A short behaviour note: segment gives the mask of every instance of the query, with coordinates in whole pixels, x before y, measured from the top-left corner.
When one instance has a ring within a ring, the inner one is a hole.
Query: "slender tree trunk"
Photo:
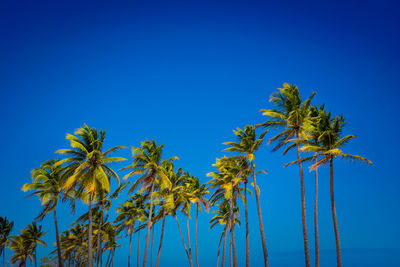
[[[216,267],[218,267],[219,263],[219,259],[220,249],[223,237],[227,229],[227,225],[229,224],[226,224],[222,233],[220,239],[218,247],[217,256]]]
[[[35,247],[34,256],[35,267],[37,267],[37,260],[36,249]]]
[[[111,261],[112,263],[112,267],[114,267],[114,259],[115,249],[113,249]]]
[[[130,231],[129,247],[128,260],[128,267],[132,266],[131,265],[130,263],[131,255],[131,247],[132,243],[133,227],[134,227],[132,224]]]
[[[341,255],[340,242],[338,225],[336,212],[334,196],[334,185],[333,166],[333,160],[331,157],[330,162],[330,193],[331,203],[332,215],[334,227],[336,246],[337,262],[337,266],[340,267],[342,266],[341,259]]]
[[[234,193],[232,190],[231,195],[230,211],[231,223],[231,242],[232,246],[233,262],[233,266],[236,267],[237,267],[237,260],[236,249],[235,238],[234,234],[235,220],[233,212],[233,205],[234,197]]]
[[[246,235],[246,267],[249,267],[250,265],[250,253],[249,240],[249,236],[248,219],[248,214],[247,197],[247,182],[245,182],[244,185],[244,199],[245,213],[245,217]]]
[[[196,261],[196,266],[199,267],[198,250],[198,241],[197,237],[198,227],[198,217],[199,207],[199,203],[197,203],[196,206],[196,213],[195,230],[195,245]]]
[[[319,240],[318,221],[318,169],[315,169],[315,191],[314,210],[314,221],[315,241],[315,267],[319,267]],[[315,153],[315,162],[317,162],[317,158]]]
[[[267,249],[266,240],[264,230],[263,222],[262,217],[261,206],[260,201],[258,188],[256,180],[255,168],[254,167],[253,162],[251,162],[251,168],[253,173],[254,189],[256,198],[257,208],[259,223],[260,233],[262,244],[264,260],[264,266],[267,267],[269,266],[268,254]]]
[[[226,247],[226,242],[228,229],[230,229],[230,221],[228,218],[228,221],[226,223],[226,229],[224,234],[224,238],[223,251],[222,258],[221,267],[224,267],[225,263]]]
[[[104,211],[104,207],[103,198],[101,201],[101,216],[98,230],[97,239],[97,266],[101,266],[102,267],[102,252],[101,248],[102,244],[101,237],[101,230],[103,222]]]
[[[2,254],[3,258],[3,266],[5,267],[5,246],[3,246],[3,256]]]
[[[187,230],[188,244],[188,248],[189,256],[188,254],[190,266],[193,267],[193,262],[192,258],[191,245],[190,234],[189,219],[189,215],[187,215],[186,222],[187,226]]]
[[[305,261],[306,267],[310,267],[309,249],[308,242],[307,228],[306,219],[306,215],[305,194],[305,190],[304,177],[302,165],[301,161],[299,144],[296,144],[298,161],[299,163],[300,185],[301,185],[301,206],[302,216],[303,236],[304,241]],[[296,136],[298,139],[298,135],[296,132]]]
[[[157,255],[156,267],[158,267],[160,259],[161,253],[162,244],[163,240],[164,231],[165,221],[165,211],[164,209],[163,214],[162,226],[161,231],[160,242]]]
[[[144,254],[143,264],[142,267],[146,267],[147,260],[147,256],[149,243],[150,233],[152,222],[153,204],[153,199],[154,181],[154,177],[151,179],[153,180],[152,182],[150,194],[150,208],[147,225],[147,230],[145,247]]]
[[[110,249],[106,262],[106,267],[108,267],[109,266],[111,257],[112,249]]]
[[[92,230],[92,195],[90,192],[89,197],[89,218],[88,241],[88,267],[92,267]]]
[[[137,255],[137,267],[139,267],[140,255],[140,229],[138,231],[138,240]],[[139,223],[139,228],[140,228],[140,224]]]
[[[61,252],[60,242],[59,237],[58,227],[56,211],[56,206],[54,209],[54,214],[53,212],[54,217],[55,229],[56,235],[57,249],[58,261],[59,267],[63,267],[64,266],[62,257]]]
[[[177,223],[181,238],[186,254],[189,260],[189,264],[191,264],[191,263],[188,250],[186,246],[182,232],[177,216],[175,214],[175,218]]]
[[[150,267],[154,266],[153,265],[153,249],[154,233],[154,226],[152,223],[151,233],[152,231],[151,236],[151,243],[150,258]]]

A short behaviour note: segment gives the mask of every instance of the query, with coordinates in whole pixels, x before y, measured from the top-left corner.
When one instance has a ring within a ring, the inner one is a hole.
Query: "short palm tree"
[[[157,145],[155,141],[145,140],[147,141],[142,142],[140,147],[132,147],[133,163],[130,165],[121,169],[122,170],[128,169],[132,171],[124,176],[124,180],[128,177],[141,174],[142,176],[134,182],[128,193],[133,192],[140,184],[145,188],[150,188],[149,192],[150,196],[150,209],[147,224],[147,230],[143,264],[142,266],[145,267],[147,262],[148,249],[153,211],[153,194],[156,178],[167,187],[171,186],[170,182],[167,176],[166,176],[162,167],[162,155],[163,145]],[[166,161],[178,159],[177,157],[172,157]]]
[[[10,263],[13,264],[17,264],[18,262],[18,267],[25,267],[27,262],[28,256],[32,264],[31,245],[31,241],[25,236],[21,234],[20,235],[14,236],[13,236],[9,239],[9,243],[8,247],[12,250],[13,254],[12,253]]]
[[[273,137],[269,139],[269,143],[276,141],[277,145],[272,149],[275,151],[284,146],[288,145],[282,154],[284,154],[292,148],[296,148],[299,169],[301,190],[301,201],[302,219],[305,261],[306,267],[310,267],[310,263],[306,217],[305,193],[304,176],[300,153],[300,146],[298,142],[289,143],[292,139],[306,139],[306,133],[311,124],[311,120],[309,107],[312,99],[315,94],[314,92],[309,98],[304,101],[301,98],[298,87],[292,84],[284,83],[282,88],[278,88],[278,91],[273,93],[270,98],[270,101],[276,105],[277,109],[261,109],[262,114],[270,118],[270,119],[258,126],[270,128],[284,128],[284,130]]]
[[[28,226],[24,229],[22,229],[22,235],[27,241],[30,245],[30,250],[33,255],[34,261],[35,263],[35,267],[37,266],[37,256],[36,249],[38,244],[40,244],[44,246],[48,246],[47,245],[41,238],[47,233],[42,231],[42,226],[37,226],[36,222],[32,222],[32,224],[28,224]]]
[[[337,116],[330,120],[330,113],[326,113],[319,121],[322,132],[321,133],[318,139],[321,145],[309,144],[311,145],[306,145],[301,149],[304,151],[317,153],[320,159],[310,167],[313,171],[320,166],[329,162],[330,170],[330,194],[332,215],[334,227],[337,259],[337,266],[341,267],[341,254],[339,232],[334,197],[334,187],[333,164],[333,160],[338,157],[343,159],[364,162],[372,165],[371,161],[363,157],[356,155],[346,154],[341,150],[343,146],[356,136],[352,135],[349,135],[342,137],[342,129],[345,124],[344,116]]]
[[[3,266],[5,267],[5,249],[7,245],[10,232],[11,232],[14,224],[15,223],[11,221],[8,221],[7,217],[0,217],[0,257],[2,254],[3,258]]]
[[[89,128],[86,124],[81,128],[77,129],[74,133],[76,135],[67,134],[66,138],[70,141],[71,149],[61,149],[56,151],[56,153],[66,155],[71,157],[59,161],[56,165],[60,165],[67,163],[65,174],[68,177],[63,187],[67,193],[76,188],[80,191],[84,191],[88,194],[89,214],[89,223],[88,258],[88,266],[91,267],[93,263],[92,258],[93,254],[92,249],[92,201],[97,194],[103,190],[110,192],[110,179],[113,178],[119,182],[119,176],[107,164],[127,160],[125,158],[117,157],[109,157],[110,154],[125,147],[121,146],[114,147],[103,152],[103,147],[105,136],[105,131],[98,131],[94,128]]]
[[[74,226],[67,230],[63,232],[60,236],[60,242],[64,259],[69,262],[69,266],[79,266],[87,264],[87,259],[86,255],[88,250],[88,238],[87,231],[83,225],[79,224],[75,224]]]
[[[261,206],[259,196],[259,192],[258,187],[256,181],[256,176],[254,164],[254,158],[255,153],[263,143],[263,138],[267,131],[264,131],[257,139],[255,127],[251,125],[247,125],[243,130],[237,127],[237,131],[233,131],[239,142],[228,142],[222,143],[229,146],[225,151],[235,152],[239,153],[244,154],[250,163],[250,170],[253,174],[253,185],[255,189],[255,192],[257,207],[259,221],[260,233],[262,244],[264,259],[264,266],[269,266],[267,248],[262,217]],[[249,239],[248,220],[247,197],[247,186],[248,180],[245,176],[244,185],[244,198],[245,214],[246,236],[246,267],[250,267],[250,252]]]
[[[62,188],[64,184],[65,180],[63,174],[63,167],[54,165],[58,160],[48,160],[42,164],[40,168],[33,169],[31,173],[32,183],[23,184],[22,191],[35,191],[27,196],[37,195],[41,201],[44,207],[36,219],[42,220],[49,212],[53,211],[57,246],[58,263],[60,267],[63,267],[63,260],[61,254],[58,226],[57,219],[57,204],[59,200],[60,196],[62,196],[63,192]],[[65,194],[65,198],[66,198],[72,201],[71,197]]]

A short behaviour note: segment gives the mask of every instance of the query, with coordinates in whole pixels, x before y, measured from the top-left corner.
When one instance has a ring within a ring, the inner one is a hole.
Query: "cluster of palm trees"
[[[266,237],[263,222],[259,188],[257,184],[257,175],[265,171],[256,169],[255,154],[261,147],[268,132],[274,128],[282,130],[268,140],[268,144],[275,143],[274,151],[283,148],[284,155],[294,148],[298,158],[284,166],[299,165],[305,262],[306,266],[310,265],[305,206],[305,189],[303,164],[310,162],[310,168],[315,174],[315,198],[314,215],[315,237],[315,265],[319,267],[318,216],[318,168],[329,163],[331,202],[337,253],[337,266],[341,266],[340,241],[334,197],[333,160],[339,158],[361,161],[371,163],[367,158],[343,153],[341,148],[352,139],[353,135],[342,136],[342,129],[345,124],[343,116],[333,116],[322,106],[311,106],[314,93],[303,102],[297,85],[285,84],[270,96],[270,100],[277,108],[260,110],[268,119],[260,125],[248,125],[233,131],[237,140],[223,143],[229,155],[217,159],[214,165],[216,170],[207,174],[211,179],[203,185],[197,177],[174,164],[178,157],[163,159],[163,146],[149,140],[144,141],[137,147],[132,147],[133,162],[121,170],[129,170],[121,182],[116,171],[112,169],[112,163],[127,160],[121,157],[113,157],[112,154],[127,147],[119,146],[104,150],[105,133],[85,125],[66,137],[70,142],[70,148],[56,150],[64,158],[44,162],[39,168],[32,170],[32,182],[24,185],[21,189],[39,197],[43,207],[35,221],[41,220],[49,213],[53,213],[55,231],[56,249],[51,253],[57,256],[42,260],[60,266],[90,266],[102,267],[114,266],[115,251],[120,246],[117,241],[125,234],[129,239],[128,266],[131,266],[132,237],[137,234],[137,266],[160,266],[165,220],[172,217],[176,222],[184,250],[190,267],[200,266],[197,237],[199,212],[213,210],[214,215],[210,221],[210,229],[221,224],[221,230],[215,266],[224,266],[227,249],[227,240],[229,235],[229,250],[230,266],[238,267],[235,226],[240,224],[240,199],[244,207],[246,267],[250,266],[249,218],[248,205],[249,193],[254,192],[256,202],[261,246],[263,253],[264,266],[269,266]],[[28,258],[36,262],[36,244],[46,245],[41,239],[45,233],[34,222],[23,229],[20,235],[9,237],[13,223],[0,216],[0,254],[4,257],[6,245],[13,251],[10,262],[25,266]],[[88,205],[88,212],[80,216],[69,228],[60,234],[57,221],[57,207],[59,202],[68,202],[73,213],[78,199]],[[109,217],[113,199],[117,199],[126,188],[129,198],[115,209],[117,216],[112,222]],[[153,263],[155,226],[160,221],[161,227],[154,265]],[[195,210],[194,254],[192,248],[190,228],[192,206]],[[140,259],[140,234],[146,228],[143,258]],[[179,219],[186,218],[186,239]],[[116,183],[114,192],[110,186],[112,179]],[[305,152],[312,155],[302,156]]]

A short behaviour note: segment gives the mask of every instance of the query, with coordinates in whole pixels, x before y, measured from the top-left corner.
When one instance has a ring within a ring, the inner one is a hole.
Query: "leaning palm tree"
[[[147,141],[142,142],[140,147],[132,147],[133,163],[130,165],[121,169],[122,170],[128,169],[132,171],[123,177],[126,179],[131,176],[142,174],[142,176],[134,182],[129,191],[131,193],[141,184],[143,188],[150,188],[149,192],[150,196],[150,208],[147,223],[147,230],[143,264],[142,266],[145,267],[147,262],[147,257],[151,226],[153,214],[153,203],[154,205],[153,193],[156,180],[157,179],[167,187],[171,187],[168,177],[166,176],[162,167],[162,153],[163,145],[157,145],[155,141],[145,140]],[[177,157],[172,157],[166,161],[178,159]]]
[[[119,182],[119,176],[107,165],[111,163],[126,160],[125,158],[117,157],[109,157],[110,154],[125,147],[121,146],[114,147],[104,152],[103,147],[105,136],[105,131],[98,131],[94,128],[89,128],[85,123],[82,128],[77,129],[74,133],[76,135],[67,134],[66,138],[70,141],[71,149],[61,149],[56,151],[56,153],[67,155],[71,157],[58,161],[57,165],[61,165],[67,163],[65,174],[68,177],[63,187],[67,193],[76,188],[80,191],[84,191],[88,194],[89,217],[88,236],[89,234],[88,247],[88,266],[91,267],[93,263],[92,258],[92,202],[96,195],[103,190],[110,192],[110,179],[113,178]]]
[[[0,217],[0,257],[2,254],[3,258],[3,266],[5,267],[5,249],[7,245],[8,241],[8,237],[13,228],[14,222],[10,221],[8,221],[7,217]]]
[[[32,224],[28,224],[28,226],[24,229],[22,229],[22,236],[24,236],[26,240],[30,243],[30,250],[33,255],[34,260],[35,264],[35,267],[37,266],[37,260],[36,249],[38,244],[40,244],[46,247],[47,245],[41,238],[47,233],[42,231],[42,224],[38,227],[36,223],[37,222],[32,222]]]
[[[63,267],[63,260],[61,254],[58,226],[57,219],[57,204],[59,200],[63,193],[62,187],[63,187],[65,180],[63,174],[63,167],[54,165],[58,160],[49,160],[41,164],[40,168],[33,169],[31,173],[32,183],[28,183],[23,185],[22,190],[25,192],[29,190],[34,191],[27,196],[37,195],[41,201],[44,207],[40,213],[36,218],[37,220],[41,220],[49,213],[53,211],[54,222],[55,226],[56,240],[57,245],[58,265],[61,267]],[[73,198],[65,194],[64,199],[69,199],[73,205]]]
[[[282,154],[286,154],[291,148],[296,148],[299,170],[301,193],[301,201],[302,219],[305,261],[306,267],[310,267],[309,251],[306,218],[305,192],[304,177],[300,153],[300,144],[296,142],[289,143],[293,138],[298,139],[306,138],[306,133],[311,123],[310,112],[309,107],[315,92],[307,99],[303,102],[302,100],[297,86],[292,84],[284,83],[282,88],[278,88],[278,91],[273,93],[270,98],[270,102],[274,103],[277,107],[277,109],[261,109],[262,114],[271,118],[258,126],[270,128],[280,128],[284,127],[284,130],[273,137],[269,139],[269,143],[276,141],[277,145],[271,151],[275,151],[284,146],[288,145]]]
[[[333,160],[338,157],[343,159],[364,162],[372,165],[371,161],[361,156],[342,153],[342,147],[355,137],[354,135],[349,135],[342,137],[342,129],[345,124],[344,116],[337,116],[330,120],[330,113],[326,113],[319,122],[323,131],[317,140],[321,143],[319,146],[312,144],[302,147],[303,151],[318,153],[320,158],[321,158],[310,167],[311,170],[315,170],[322,165],[329,163],[330,169],[330,194],[332,215],[334,227],[337,259],[337,266],[341,267],[341,254],[339,232],[334,197],[334,187],[333,164]]]
[[[257,207],[259,221],[260,233],[262,244],[264,259],[264,265],[265,267],[269,266],[267,248],[262,217],[260,200],[258,187],[256,181],[256,176],[254,164],[254,154],[259,148],[263,142],[263,138],[267,131],[264,131],[257,139],[255,127],[251,125],[247,125],[243,130],[237,127],[237,131],[233,131],[239,142],[228,142],[222,143],[230,146],[224,150],[226,151],[235,152],[239,153],[244,154],[250,163],[250,170],[253,174],[253,185],[255,189],[255,192]],[[250,267],[250,254],[249,237],[248,220],[247,197],[247,186],[248,180],[245,176],[244,185],[244,197],[245,215],[246,237],[246,267]]]
[[[9,243],[8,247],[12,250],[13,254],[11,256],[10,263],[13,264],[17,264],[18,262],[18,267],[25,267],[27,262],[28,256],[32,264],[31,245],[31,241],[25,236],[21,234],[18,234],[20,235],[10,237]]]

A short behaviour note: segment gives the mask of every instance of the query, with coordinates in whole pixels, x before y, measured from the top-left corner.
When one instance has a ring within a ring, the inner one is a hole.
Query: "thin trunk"
[[[34,253],[34,257],[35,267],[37,267],[37,260],[36,249],[35,247]]]
[[[101,237],[101,230],[103,221],[104,211],[104,207],[103,198],[101,201],[101,216],[98,230],[97,239],[97,266],[103,267],[102,266],[102,257],[101,244],[102,246]]]
[[[232,249],[233,251],[232,246],[232,238],[230,238],[229,247],[230,262],[230,267],[232,267]],[[232,233],[231,231],[231,235],[232,237]]]
[[[218,267],[219,263],[219,258],[220,248],[222,241],[224,235],[227,229],[228,224],[226,224],[220,238],[219,245],[218,244],[217,258],[216,267]]]
[[[330,162],[330,193],[331,203],[332,215],[334,227],[336,246],[337,266],[340,267],[342,266],[341,261],[341,255],[340,242],[338,225],[336,212],[334,196],[334,185],[333,166],[333,160],[331,157]]]
[[[196,261],[196,266],[199,267],[198,250],[197,234],[198,230],[198,215],[199,207],[199,203],[197,203],[196,208],[196,213],[195,230],[195,245]]]
[[[110,249],[106,262],[106,267],[108,267],[110,262],[112,249]]]
[[[113,249],[111,261],[112,263],[112,267],[114,267],[114,259],[115,249]]]
[[[92,206],[91,208],[92,202],[92,194],[89,194],[89,226],[88,232],[89,230],[88,237],[88,266],[91,267],[92,267]]]
[[[310,267],[309,249],[308,242],[307,228],[306,221],[306,215],[305,194],[305,190],[304,177],[302,165],[301,161],[299,144],[296,144],[297,151],[297,155],[299,164],[300,184],[301,188],[301,205],[302,217],[303,235],[304,243],[305,261],[306,267]],[[298,135],[296,132],[296,136],[298,139]]]
[[[251,168],[253,173],[253,177],[255,193],[256,198],[257,208],[259,223],[260,233],[262,244],[264,260],[264,266],[267,267],[269,266],[268,254],[267,249],[266,240],[265,236],[263,223],[262,216],[260,201],[258,187],[256,182],[256,178],[255,169],[253,164],[251,161]]]
[[[233,266],[236,267],[238,266],[237,263],[236,247],[235,240],[234,232],[235,224],[235,217],[233,213],[233,205],[234,197],[234,193],[232,190],[231,195],[230,213],[231,221],[231,240],[232,246],[233,262]]]
[[[137,267],[139,267],[140,255],[140,230],[138,230],[138,240],[137,255]],[[139,227],[140,229],[140,225],[139,223]]]
[[[164,231],[165,221],[165,211],[164,209],[163,214],[162,226],[161,231],[160,242],[157,256],[156,267],[158,267],[160,259],[161,253],[162,244],[163,240]]]
[[[128,260],[128,267],[132,266],[131,265],[130,263],[131,255],[131,247],[132,243],[133,227],[134,227],[132,224],[130,231],[129,247]]]
[[[318,221],[318,169],[315,169],[315,191],[314,210],[314,221],[315,241],[315,267],[319,267],[319,240]],[[317,162],[317,157],[315,157],[315,162]]]
[[[188,257],[189,259],[189,254],[187,249],[186,246],[183,236],[181,228],[178,220],[176,214],[175,217],[177,223],[181,238],[186,254]],[[190,264],[190,261],[189,262]]]
[[[250,265],[250,253],[249,240],[249,236],[248,219],[248,214],[247,197],[247,182],[245,182],[244,185],[244,199],[245,213],[245,217],[246,235],[246,267],[249,267]]]
[[[151,232],[152,230],[151,236],[152,234],[151,239],[151,244],[150,259],[150,267],[154,266],[153,265],[153,248],[154,232],[154,225],[152,225],[152,229]]]
[[[62,257],[61,252],[60,242],[59,237],[58,227],[56,211],[56,206],[55,206],[53,215],[54,215],[55,230],[56,234],[57,249],[58,261],[59,267],[63,267],[64,266]]]
[[[223,251],[222,258],[221,267],[224,267],[225,263],[226,246],[227,233],[229,228],[230,228],[230,221],[228,218],[228,221],[226,223],[226,229],[224,234],[224,238]]]
[[[190,266],[193,267],[193,262],[192,258],[191,245],[190,235],[189,220],[189,216],[188,214],[186,219],[187,223],[187,230],[188,244],[188,248],[189,256],[188,254]]]
[[[153,197],[154,183],[154,179],[153,177],[150,194],[150,208],[147,225],[147,230],[145,247],[144,254],[143,264],[142,267],[146,267],[147,260],[147,256],[149,243],[150,233],[152,222],[153,203]]]
[[[3,256],[2,254],[3,258],[3,266],[5,267],[5,246],[3,246]]]

